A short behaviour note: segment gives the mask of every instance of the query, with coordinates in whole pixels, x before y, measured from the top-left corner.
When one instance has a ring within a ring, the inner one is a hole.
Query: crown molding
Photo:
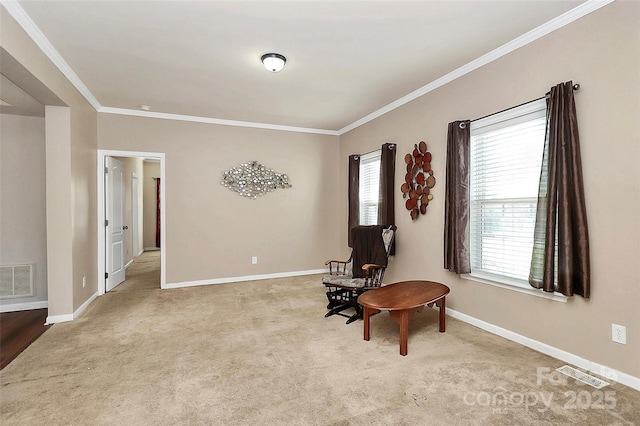
[[[17,22],[43,52],[65,76],[71,83],[97,111],[101,106],[98,101],[66,62],[20,5],[17,0],[0,0],[0,3]]]
[[[565,26],[586,15],[593,12],[615,0],[589,0],[584,3],[528,32],[482,56],[468,63],[399,99],[348,125],[337,132],[341,135],[406,104],[489,63],[554,31]]]
[[[123,115],[170,120],[194,122],[239,127],[254,128],[302,133],[319,134],[324,135],[339,136],[338,132],[334,130],[330,130],[279,125],[264,123],[251,122],[221,119],[167,113],[137,110],[106,107],[102,107],[97,110],[101,113]]]
[[[615,0],[590,0],[474,60],[395,101],[348,125],[339,130],[329,130],[240,121],[164,113],[141,111],[108,107],[102,106],[44,35],[19,4],[17,0],[0,0],[2,5],[35,42],[45,54],[98,112],[103,113],[126,115],[172,120],[195,122],[232,126],[317,134],[340,136],[410,102],[485,65],[558,29],[613,2]]]

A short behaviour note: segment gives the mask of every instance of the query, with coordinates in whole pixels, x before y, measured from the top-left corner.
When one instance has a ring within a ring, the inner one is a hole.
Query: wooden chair
[[[388,226],[374,225],[372,226],[359,226],[352,229],[353,250],[349,259],[345,261],[335,260],[326,260],[325,265],[329,267],[329,274],[323,275],[322,281],[327,290],[326,294],[328,301],[326,317],[338,315],[348,318],[347,324],[363,317],[363,309],[357,302],[358,297],[366,291],[381,286],[396,231],[396,225]],[[352,307],[356,313],[350,314],[342,312]],[[361,271],[357,270],[361,264]]]

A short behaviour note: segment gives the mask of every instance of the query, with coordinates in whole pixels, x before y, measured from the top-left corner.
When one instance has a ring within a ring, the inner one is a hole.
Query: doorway
[[[160,168],[159,177],[163,183],[160,188],[160,209],[163,213],[163,220],[166,216],[165,187],[165,153],[123,151],[107,150],[98,150],[98,180],[98,250],[98,294],[105,294],[111,286],[108,281],[109,268],[112,267],[109,250],[114,246],[109,234],[113,229],[107,221],[110,214],[108,210],[112,204],[107,199],[109,192],[108,159],[114,157],[122,159],[137,158],[148,161],[154,161],[159,162]],[[162,220],[160,224],[160,268],[160,288],[166,288],[166,250],[165,235],[166,221]],[[122,227],[126,227],[125,231],[130,230],[127,224],[113,224]],[[136,225],[131,228],[138,228],[135,232],[140,233],[139,220]],[[130,179],[133,194],[133,182],[138,181],[136,174],[136,179]],[[134,251],[132,257],[138,256],[138,252]],[[137,215],[140,216],[139,205]],[[133,212],[129,212],[129,216],[133,216]],[[135,203],[131,203],[132,210]],[[143,180],[148,178],[144,175]],[[141,253],[139,246],[137,250]]]

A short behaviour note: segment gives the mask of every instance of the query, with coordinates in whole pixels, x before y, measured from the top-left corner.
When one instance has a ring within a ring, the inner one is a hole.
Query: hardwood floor
[[[7,365],[50,327],[44,325],[46,320],[48,309],[36,309],[23,311],[0,313],[0,369],[2,369]]]

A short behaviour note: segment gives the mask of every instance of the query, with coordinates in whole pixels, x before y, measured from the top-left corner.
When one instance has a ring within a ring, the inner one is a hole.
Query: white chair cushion
[[[333,285],[342,287],[355,288],[360,288],[364,287],[365,282],[364,278],[354,278],[350,275],[323,275],[322,280],[323,284],[328,285]]]

